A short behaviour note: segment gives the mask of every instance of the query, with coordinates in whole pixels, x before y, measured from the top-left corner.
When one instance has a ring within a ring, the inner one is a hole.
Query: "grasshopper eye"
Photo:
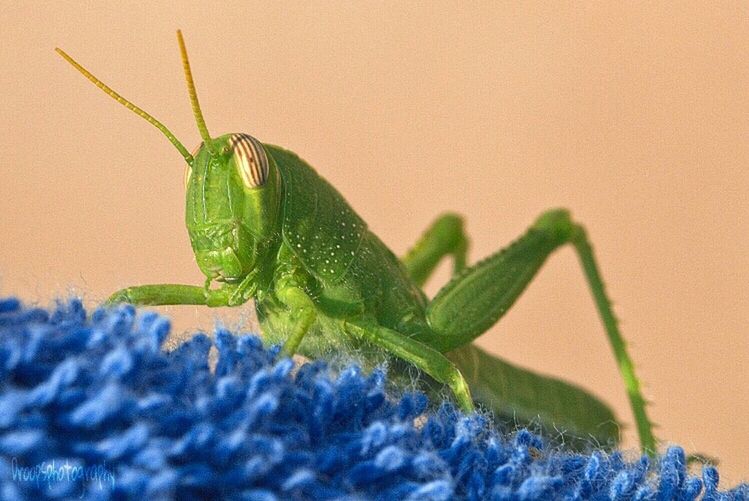
[[[254,138],[246,134],[232,134],[229,142],[238,172],[246,188],[255,188],[264,185],[267,181],[269,169],[268,159],[264,148],[260,142]]]
[[[185,189],[187,189],[192,173],[192,167],[188,164],[185,171],[184,177],[184,181]],[[194,161],[198,153],[203,146],[203,141],[190,153]]]

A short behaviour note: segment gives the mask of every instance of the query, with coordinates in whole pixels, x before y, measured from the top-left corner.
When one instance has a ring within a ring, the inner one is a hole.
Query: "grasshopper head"
[[[197,98],[183,37],[178,30],[178,38],[187,85],[195,119],[203,142],[191,154],[176,137],[159,121],[106,85],[60,49],[56,49],[59,54],[87,78],[111,97],[159,129],[183,156],[187,165],[186,179],[187,197],[186,223],[198,265],[208,278],[231,283],[240,281],[259,266],[259,261],[272,255],[279,233],[277,226],[280,197],[280,178],[276,165],[261,143],[247,134],[229,134],[215,138],[210,137]]]
[[[193,163],[186,168],[186,223],[197,262],[203,273],[210,279],[229,282],[237,282],[247,275],[272,248],[278,237],[277,226],[280,196],[280,185],[277,167],[260,142],[246,134],[229,134],[210,140],[210,144],[201,143],[193,155]]]

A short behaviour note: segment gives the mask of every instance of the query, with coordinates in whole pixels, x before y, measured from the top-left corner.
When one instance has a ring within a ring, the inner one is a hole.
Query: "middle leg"
[[[468,244],[468,240],[463,229],[463,220],[458,214],[446,213],[437,218],[405,256],[401,259],[411,278],[421,288],[445,255],[453,255],[453,272],[456,273],[465,268]]]
[[[427,345],[393,330],[378,325],[373,322],[350,321],[345,324],[346,330],[356,337],[365,340],[382,348],[401,359],[413,364],[437,381],[448,386],[452,391],[460,408],[467,413],[475,410],[468,384],[459,370],[445,355]]]

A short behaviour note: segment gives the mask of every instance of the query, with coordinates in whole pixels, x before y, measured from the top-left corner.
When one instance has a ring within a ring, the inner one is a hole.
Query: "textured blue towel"
[[[77,299],[50,311],[24,307],[15,299],[0,300],[0,498],[5,499],[79,498],[90,499],[367,499],[400,500],[493,499],[619,499],[692,500],[702,493],[704,499],[749,499],[749,484],[719,493],[717,469],[705,466],[701,478],[688,475],[683,450],[673,447],[657,461],[626,461],[620,454],[595,451],[588,455],[550,449],[543,439],[527,431],[501,436],[481,415],[464,416],[448,404],[414,422],[427,408],[426,396],[411,393],[394,400],[384,393],[385,377],[380,371],[366,376],[354,367],[333,375],[322,362],[306,364],[295,373],[291,360],[278,358],[276,349],[265,349],[258,338],[217,331],[218,362],[213,372],[209,366],[210,339],[201,333],[168,354],[161,349],[170,327],[166,318],[126,306],[87,314]]]

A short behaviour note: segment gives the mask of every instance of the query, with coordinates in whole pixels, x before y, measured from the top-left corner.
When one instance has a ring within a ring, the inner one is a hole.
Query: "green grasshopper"
[[[182,34],[177,32],[190,100],[202,141],[192,153],[160,122],[107,86],[58,48],[58,53],[104,92],[160,130],[186,161],[186,224],[197,264],[206,278],[203,286],[160,284],[130,287],[114,293],[107,301],[147,305],[175,305],[240,306],[253,298],[264,337],[270,342],[282,344],[282,354],[318,356],[348,347],[357,352],[375,350],[414,365],[439,383],[448,386],[461,410],[474,411],[473,392],[477,400],[497,414],[560,429],[609,444],[617,443],[620,431],[612,413],[604,404],[578,387],[517,368],[478,349],[470,343],[497,322],[511,307],[553,251],[566,243],[575,247],[626,386],[642,448],[652,454],[657,446],[634,369],[620,334],[584,229],[562,208],[543,213],[523,236],[506,248],[470,267],[466,266],[467,242],[461,218],[450,213],[440,216],[400,261],[334,188],[296,154],[239,132],[211,138],[200,109]],[[441,260],[450,256],[454,265],[454,277],[430,301],[420,289]]]

